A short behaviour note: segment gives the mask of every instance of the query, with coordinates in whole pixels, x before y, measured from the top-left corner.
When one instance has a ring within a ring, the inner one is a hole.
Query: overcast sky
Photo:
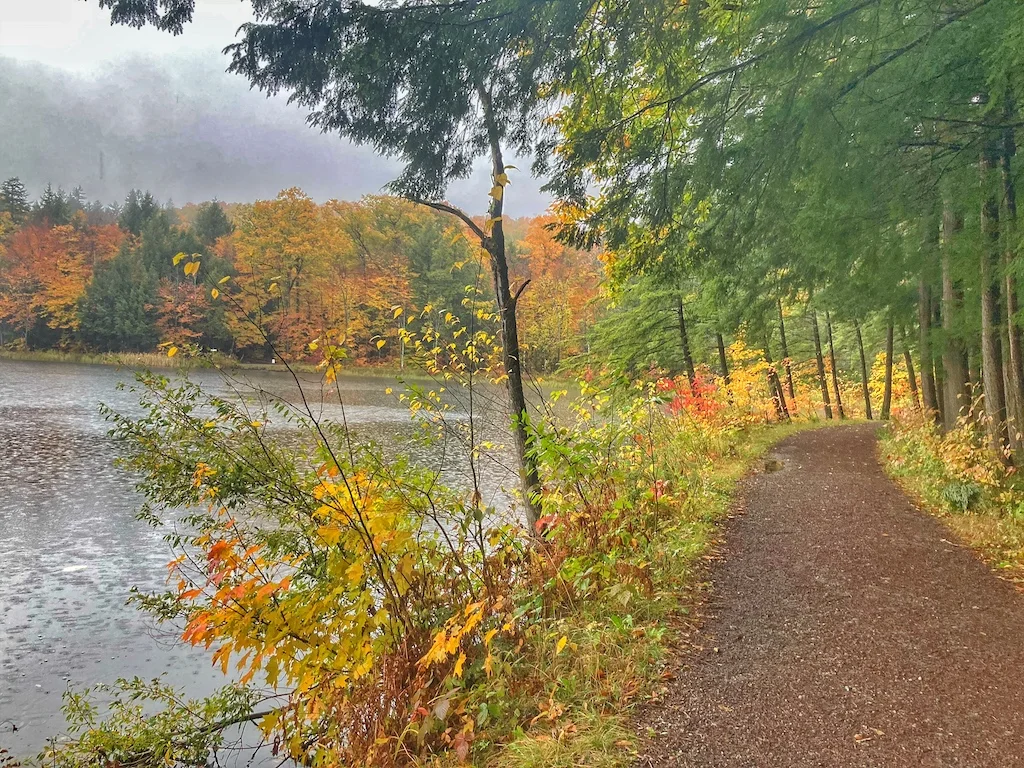
[[[35,196],[48,183],[68,189],[82,184],[88,197],[110,201],[122,198],[131,187],[150,189],[162,199],[181,203],[215,198],[233,202],[272,197],[283,188],[298,186],[317,199],[352,199],[377,192],[398,173],[396,162],[305,125],[305,112],[279,98],[270,99],[250,89],[243,78],[225,73],[227,60],[220,50],[233,40],[238,26],[250,19],[249,4],[238,0],[196,0],[196,19],[181,36],[112,25],[95,0],[0,0],[0,178],[19,175]],[[541,214],[549,200],[523,170],[508,192],[508,213],[512,216]],[[483,213],[490,184],[484,162],[476,175],[451,187],[450,200],[474,213]]]

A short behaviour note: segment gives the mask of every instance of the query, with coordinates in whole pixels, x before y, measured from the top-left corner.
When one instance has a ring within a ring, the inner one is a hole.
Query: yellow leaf
[[[504,186],[509,183],[509,178],[506,173],[502,172],[495,177],[495,182],[497,185]]]
[[[488,646],[498,631],[497,629],[492,629],[486,633],[484,640],[485,646]]]
[[[381,339],[376,342],[376,346],[378,350],[384,347],[386,343],[385,339]]]
[[[489,194],[493,198],[498,201],[501,201],[503,196],[503,186],[497,185],[493,186]]]
[[[179,350],[176,346],[171,346],[168,350],[167,355],[169,358],[173,357],[177,354]]]
[[[211,297],[215,300],[219,298],[220,293],[218,289],[214,287],[211,291]]]
[[[172,260],[174,266],[177,266],[180,262],[186,258],[186,253],[180,252],[174,256]]]
[[[278,285],[275,281],[274,283],[271,283],[268,289],[268,291],[272,293],[273,292],[277,289]]]
[[[394,318],[398,318],[403,312],[404,311],[402,307],[399,306],[394,308],[394,312],[393,316]]]
[[[346,570],[346,577],[351,584],[358,584],[361,580],[364,573],[363,564],[357,561],[351,564]]]
[[[453,670],[453,674],[456,678],[460,678],[463,672],[463,668],[467,658],[465,652],[461,652],[457,660]]]
[[[562,636],[558,642],[556,646],[556,655],[560,654],[564,649],[569,639],[565,636]]]
[[[222,278],[218,281],[218,285],[222,285],[228,282],[231,278],[230,276],[226,276]]]

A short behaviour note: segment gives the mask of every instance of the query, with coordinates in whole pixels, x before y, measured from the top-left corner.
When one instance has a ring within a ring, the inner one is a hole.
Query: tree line
[[[227,205],[215,201],[178,208],[160,204],[150,192],[132,191],[121,206],[86,202],[80,187],[69,194],[49,187],[33,202],[18,178],[10,178],[0,190],[0,345],[10,348],[146,352],[165,342],[217,350],[250,361],[269,361],[272,347],[296,360],[309,356],[308,343],[326,331],[340,331],[354,360],[367,363],[401,364],[400,344],[375,345],[378,340],[394,341],[406,320],[394,316],[396,306],[415,313],[431,306],[464,315],[474,310],[467,288],[480,281],[481,259],[462,222],[423,206],[389,196],[318,204],[297,189],[286,190],[273,200]],[[593,323],[600,265],[593,253],[558,243],[550,230],[551,217],[510,220],[510,261],[515,279],[532,287],[521,306],[529,364],[539,371],[552,370],[583,348],[585,332]],[[234,301],[237,312],[212,299],[207,285],[231,277],[223,293]],[[174,258],[182,253],[201,262],[201,268],[191,275],[183,275]]]

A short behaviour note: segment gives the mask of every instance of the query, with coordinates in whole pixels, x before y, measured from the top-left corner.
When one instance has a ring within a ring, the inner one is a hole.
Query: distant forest
[[[272,348],[300,360],[309,341],[328,331],[342,335],[350,358],[361,364],[396,364],[400,345],[377,342],[395,339],[408,314],[429,307],[462,315],[492,301],[486,255],[465,236],[464,225],[455,218],[399,198],[384,196],[319,204],[296,188],[283,191],[276,199],[244,204],[163,205],[151,192],[132,191],[120,206],[88,201],[81,187],[69,193],[48,186],[35,201],[18,178],[9,178],[0,189],[0,346],[9,350],[147,352],[167,343],[216,350],[249,361],[269,360]],[[553,370],[570,357],[585,353],[599,313],[597,303],[602,267],[598,254],[564,245],[553,239],[551,216],[506,221],[511,270],[518,286],[530,281],[518,306],[528,365],[537,370]],[[177,254],[199,255],[200,270],[188,276],[175,264]],[[210,285],[221,285],[222,301],[212,298]]]

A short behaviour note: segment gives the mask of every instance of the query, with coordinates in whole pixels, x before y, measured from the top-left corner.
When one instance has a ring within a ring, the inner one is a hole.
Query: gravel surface
[[[675,675],[660,698],[644,707],[637,719],[642,745],[638,765],[765,768],[776,766],[976,766],[980,768],[1024,767],[1024,598],[956,542],[941,524],[916,508],[884,474],[877,461],[874,427],[866,425],[830,428],[800,433],[780,443],[771,457],[782,463],[781,470],[754,474],[741,485],[736,518],[727,526],[722,560],[712,568],[712,591],[701,631],[689,639],[700,645],[680,651]]]

